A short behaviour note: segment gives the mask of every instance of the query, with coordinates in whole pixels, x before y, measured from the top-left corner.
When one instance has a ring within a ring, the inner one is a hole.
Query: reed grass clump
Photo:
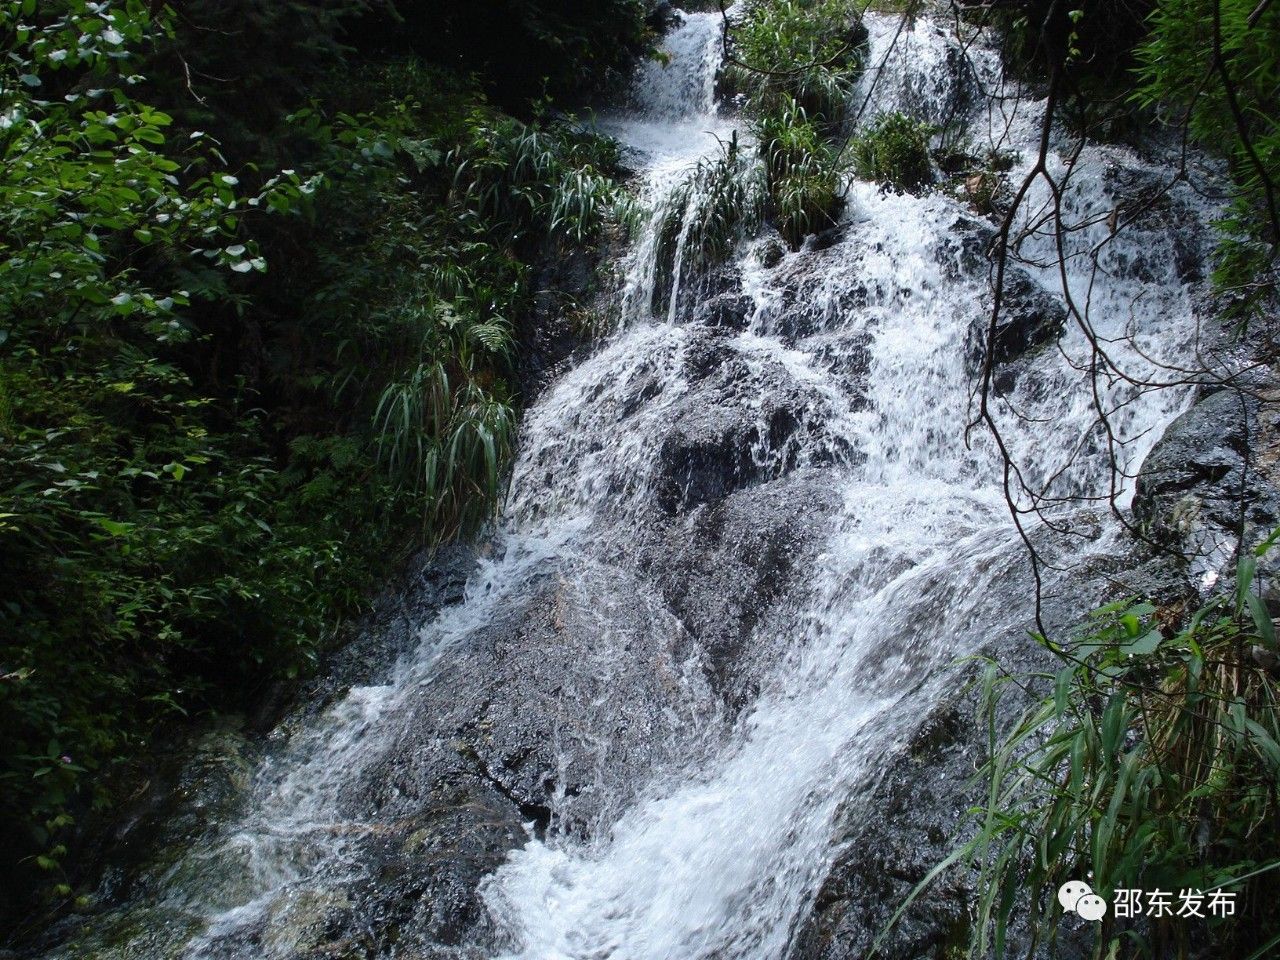
[[[766,189],[761,164],[751,151],[743,150],[736,136],[724,144],[720,156],[702,159],[667,197],[660,213],[661,221],[657,252],[658,291],[667,291],[677,271],[687,276],[727,261],[740,240],[755,233],[763,222],[766,206]]]
[[[850,0],[759,0],[748,8],[745,18],[733,33],[733,60],[727,71],[730,87],[740,96],[764,161],[769,216],[792,248],[797,248],[806,235],[833,224],[841,206],[842,155],[837,145],[846,116],[846,108],[863,67],[867,32],[861,21],[861,6]]]
[[[929,152],[930,140],[935,131],[930,125],[899,112],[880,115],[867,130],[853,141],[850,152],[855,170],[860,177],[903,191],[914,191],[927,184],[933,179],[933,170]]]
[[[1257,559],[1269,549],[1272,539],[1239,561],[1235,582],[1193,613],[1131,600],[1105,605],[1065,644],[1037,638],[1065,664],[1058,672],[1012,677],[991,662],[982,677],[980,710],[988,736],[988,758],[978,777],[986,783],[986,799],[971,811],[974,834],[918,886],[912,897],[957,861],[977,869],[976,894],[969,957],[1008,956],[1016,936],[1020,955],[1055,941],[1064,918],[1055,893],[1065,881],[1083,879],[1112,907],[1095,930],[1094,958],[1222,956],[1261,960],[1280,948],[1280,923],[1272,895],[1280,866],[1280,720],[1275,627],[1254,583]],[[1176,907],[1182,891],[1233,894],[1235,911],[1188,918],[1175,913],[1117,918],[1114,907],[1118,890],[1164,891]],[[1001,695],[1012,685],[1047,690],[999,733]]]

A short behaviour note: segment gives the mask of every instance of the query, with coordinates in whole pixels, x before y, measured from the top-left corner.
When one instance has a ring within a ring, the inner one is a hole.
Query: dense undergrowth
[[[847,0],[760,0],[749,5],[742,22],[733,29],[732,55],[726,75],[748,119],[764,165],[770,216],[788,243],[796,248],[805,236],[832,224],[842,202],[842,176],[845,170],[839,142],[853,88],[862,69],[867,33],[861,21],[861,5]]]
[[[251,705],[270,683],[307,673],[342,620],[360,610],[375,584],[408,550],[456,536],[490,515],[514,425],[514,325],[529,296],[529,264],[544,243],[587,244],[620,201],[615,148],[549,116],[542,98],[605,81],[643,46],[642,5],[618,0],[581,12],[574,4],[534,3],[441,63],[435,42],[467,31],[501,4],[390,5],[357,2],[188,4],[176,11],[139,0],[8,0],[0,11],[0,300],[0,578],[0,845],[7,903],[20,910],[34,893],[70,894],[77,822],[114,804],[161,721]],[[544,81],[514,98],[505,81],[487,85],[485,70],[512,43]]]
[[[1276,630],[1255,586],[1257,559],[1271,547],[1270,540],[1240,559],[1235,582],[1192,613],[1182,604],[1161,607],[1131,598],[1101,607],[1066,641],[1038,640],[1065,664],[1055,673],[1013,676],[991,661],[981,682],[981,722],[988,735],[987,759],[978,776],[986,785],[986,799],[973,810],[973,836],[927,877],[919,890],[956,861],[974,868],[977,894],[967,955],[976,958],[1059,951],[1059,938],[1083,936],[1084,947],[1094,958],[1222,956],[1262,960],[1280,946],[1280,927],[1271,898],[1280,864],[1280,794],[1280,687],[1275,674]],[[1067,918],[1056,894],[1063,883],[1082,880],[1109,906],[1099,925]],[[1002,730],[1000,700],[1013,687],[1046,690]]]

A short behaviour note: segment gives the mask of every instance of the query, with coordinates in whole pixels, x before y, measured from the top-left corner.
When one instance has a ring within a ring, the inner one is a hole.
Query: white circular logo
[[[1093,894],[1091,887],[1083,881],[1071,880],[1061,885],[1058,892],[1058,899],[1065,912],[1075,912],[1078,904],[1082,898]]]
[[[1079,916],[1088,921],[1100,921],[1107,912],[1107,904],[1103,899],[1095,894],[1091,893],[1080,898],[1076,905],[1075,909]]]

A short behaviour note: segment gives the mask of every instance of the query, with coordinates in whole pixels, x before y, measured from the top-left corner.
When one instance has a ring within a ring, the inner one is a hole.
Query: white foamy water
[[[546,833],[515,850],[481,885],[492,933],[467,948],[510,960],[783,960],[837,853],[841,818],[875,815],[858,805],[952,679],[947,666],[995,636],[1030,622],[1032,597],[992,443],[979,430],[966,445],[974,384],[973,345],[990,309],[985,262],[968,263],[991,228],[960,201],[937,192],[914,197],[851,182],[839,232],[820,249],[804,248],[765,268],[752,251],[735,266],[753,305],[742,330],[714,333],[683,315],[673,290],[690,279],[679,267],[664,281],[656,264],[661,225],[674,195],[700,159],[717,156],[739,123],[714,102],[723,22],[718,14],[685,14],[666,42],[670,63],[646,65],[626,106],[599,123],[622,141],[638,169],[642,223],[620,264],[619,327],[591,357],[550,386],[527,413],[494,548],[470,578],[464,599],[418,629],[415,645],[397,664],[273,737],[238,819],[211,829],[153,879],[154,902],[182,919],[158,936],[169,952],[190,958],[290,958],[301,949],[285,920],[307,904],[349,905],[349,890],[373,882],[364,843],[412,814],[431,784],[402,783],[395,774],[433,744],[416,741],[426,691],[490,624],[556,579],[555,602],[599,625],[590,654],[564,677],[556,708],[559,765],[591,771],[580,797],[554,789]],[[632,553],[654,515],[662,447],[673,419],[697,399],[759,419],[749,459],[760,475],[785,485],[789,470],[821,471],[836,505],[824,519],[820,552],[789,601],[791,616],[760,622],[749,643],[766,653],[757,688],[737,711],[726,709],[658,586],[664,570],[635,571]],[[1195,285],[1174,271],[1172,241],[1157,229],[1109,235],[1116,169],[1158,176],[1162,168],[1115,147],[1088,147],[1074,164],[1063,218],[1092,224],[1067,237],[1067,279],[1123,370],[1138,377],[1187,355],[1196,326]],[[1088,340],[1070,323],[1059,343],[1028,358],[995,405],[1003,433],[1034,482],[1057,476],[1054,489],[1105,495],[1111,476],[1095,425],[1095,404],[1116,410],[1123,465],[1135,466],[1188,399],[1184,391],[1140,392],[1119,378],[1090,384]],[[1015,182],[1031,164],[1040,106],[989,101],[1001,82],[995,55],[979,41],[962,45],[926,17],[904,31],[894,19],[872,15],[868,72],[852,99],[864,122],[899,108],[935,122],[964,117],[977,144],[1013,150]],[[612,668],[639,644],[667,699],[648,718],[653,759],[646,767],[615,742],[627,688],[609,689]],[[1044,223],[1023,240],[1019,268],[1031,286],[1061,301],[1055,238]],[[717,396],[691,373],[690,356],[710,346],[742,376]],[[771,432],[766,400],[785,391],[795,427],[781,438]],[[625,629],[600,594],[641,611]],[[1026,224],[1040,222],[1046,192],[1038,186],[1027,204]],[[139,937],[127,957],[151,956],[151,942]],[[370,937],[382,936],[379,917],[368,917]],[[1055,152],[1050,167],[1061,176],[1066,160]],[[1182,188],[1180,200],[1209,217]]]
[[[1012,575],[1026,585],[1021,546],[1009,518],[993,446],[981,432],[965,444],[974,380],[969,356],[976,331],[984,330],[990,302],[985,270],[956,271],[962,204],[941,195],[909,196],[851,183],[844,237],[828,249],[796,253],[768,271],[746,260],[743,286],[758,302],[750,328],[734,341],[743,354],[769,357],[831,405],[823,425],[858,455],[830,473],[844,498],[801,610],[785,636],[756,639],[784,652],[753,705],[742,715],[711,760],[697,756],[680,783],[662,778],[607,831],[588,839],[532,841],[491,878],[484,893],[506,939],[504,960],[729,960],[783,959],[837,851],[838,819],[871,784],[947,682],[947,665],[1005,630],[1031,624],[1031,590],[1013,596],[987,588]],[[1068,238],[1068,288],[1089,300],[1090,318],[1126,373],[1139,378],[1186,354],[1195,328],[1193,290],[1169,270],[1125,272],[1124,262],[1163,263],[1149,236],[1110,237],[1105,221],[1115,201],[1104,181],[1108,168],[1144,165],[1118,148],[1089,147],[1077,163],[1064,203],[1065,222],[1096,221]],[[898,109],[937,124],[961,116],[1015,155],[1014,183],[1030,166],[1041,106],[1030,100],[997,123],[985,95],[1000,84],[997,58],[980,41],[967,46],[927,19],[902,32],[894,19],[872,16],[868,72],[854,101],[866,121]],[[1057,489],[1094,495],[1105,491],[1111,474],[1097,442],[1095,392],[1079,368],[1089,360],[1085,336],[1069,326],[1058,349],[1042,350],[998,409],[1001,428],[1032,482],[1060,473]],[[1133,468],[1188,399],[1185,389],[1140,395],[1121,382],[1101,385],[1102,401],[1125,440],[1121,465]],[[622,377],[657,344],[674,355],[690,335],[679,327],[643,326],[625,334],[575,376]],[[1043,226],[1022,245],[1027,277],[1052,296],[1062,298],[1051,230]],[[556,394],[555,411],[574,411],[545,431],[575,435],[587,394]],[[644,477],[644,436],[616,445],[631,477]],[[655,421],[684,388],[675,362],[672,376],[648,409]],[[599,464],[575,475],[572,455],[547,472],[570,471],[565,488],[589,489]],[[1024,223],[1043,215],[1047,190],[1036,187]],[[1100,273],[1085,253],[1103,242]],[[1055,155],[1050,168],[1061,177],[1064,161]]]

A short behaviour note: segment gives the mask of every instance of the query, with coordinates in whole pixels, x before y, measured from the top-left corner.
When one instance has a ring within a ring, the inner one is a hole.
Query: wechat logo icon
[[[1058,889],[1058,900],[1066,913],[1074,912],[1084,919],[1090,921],[1100,921],[1107,912],[1107,902],[1094,893],[1089,885],[1082,881],[1071,880],[1065,883]]]

